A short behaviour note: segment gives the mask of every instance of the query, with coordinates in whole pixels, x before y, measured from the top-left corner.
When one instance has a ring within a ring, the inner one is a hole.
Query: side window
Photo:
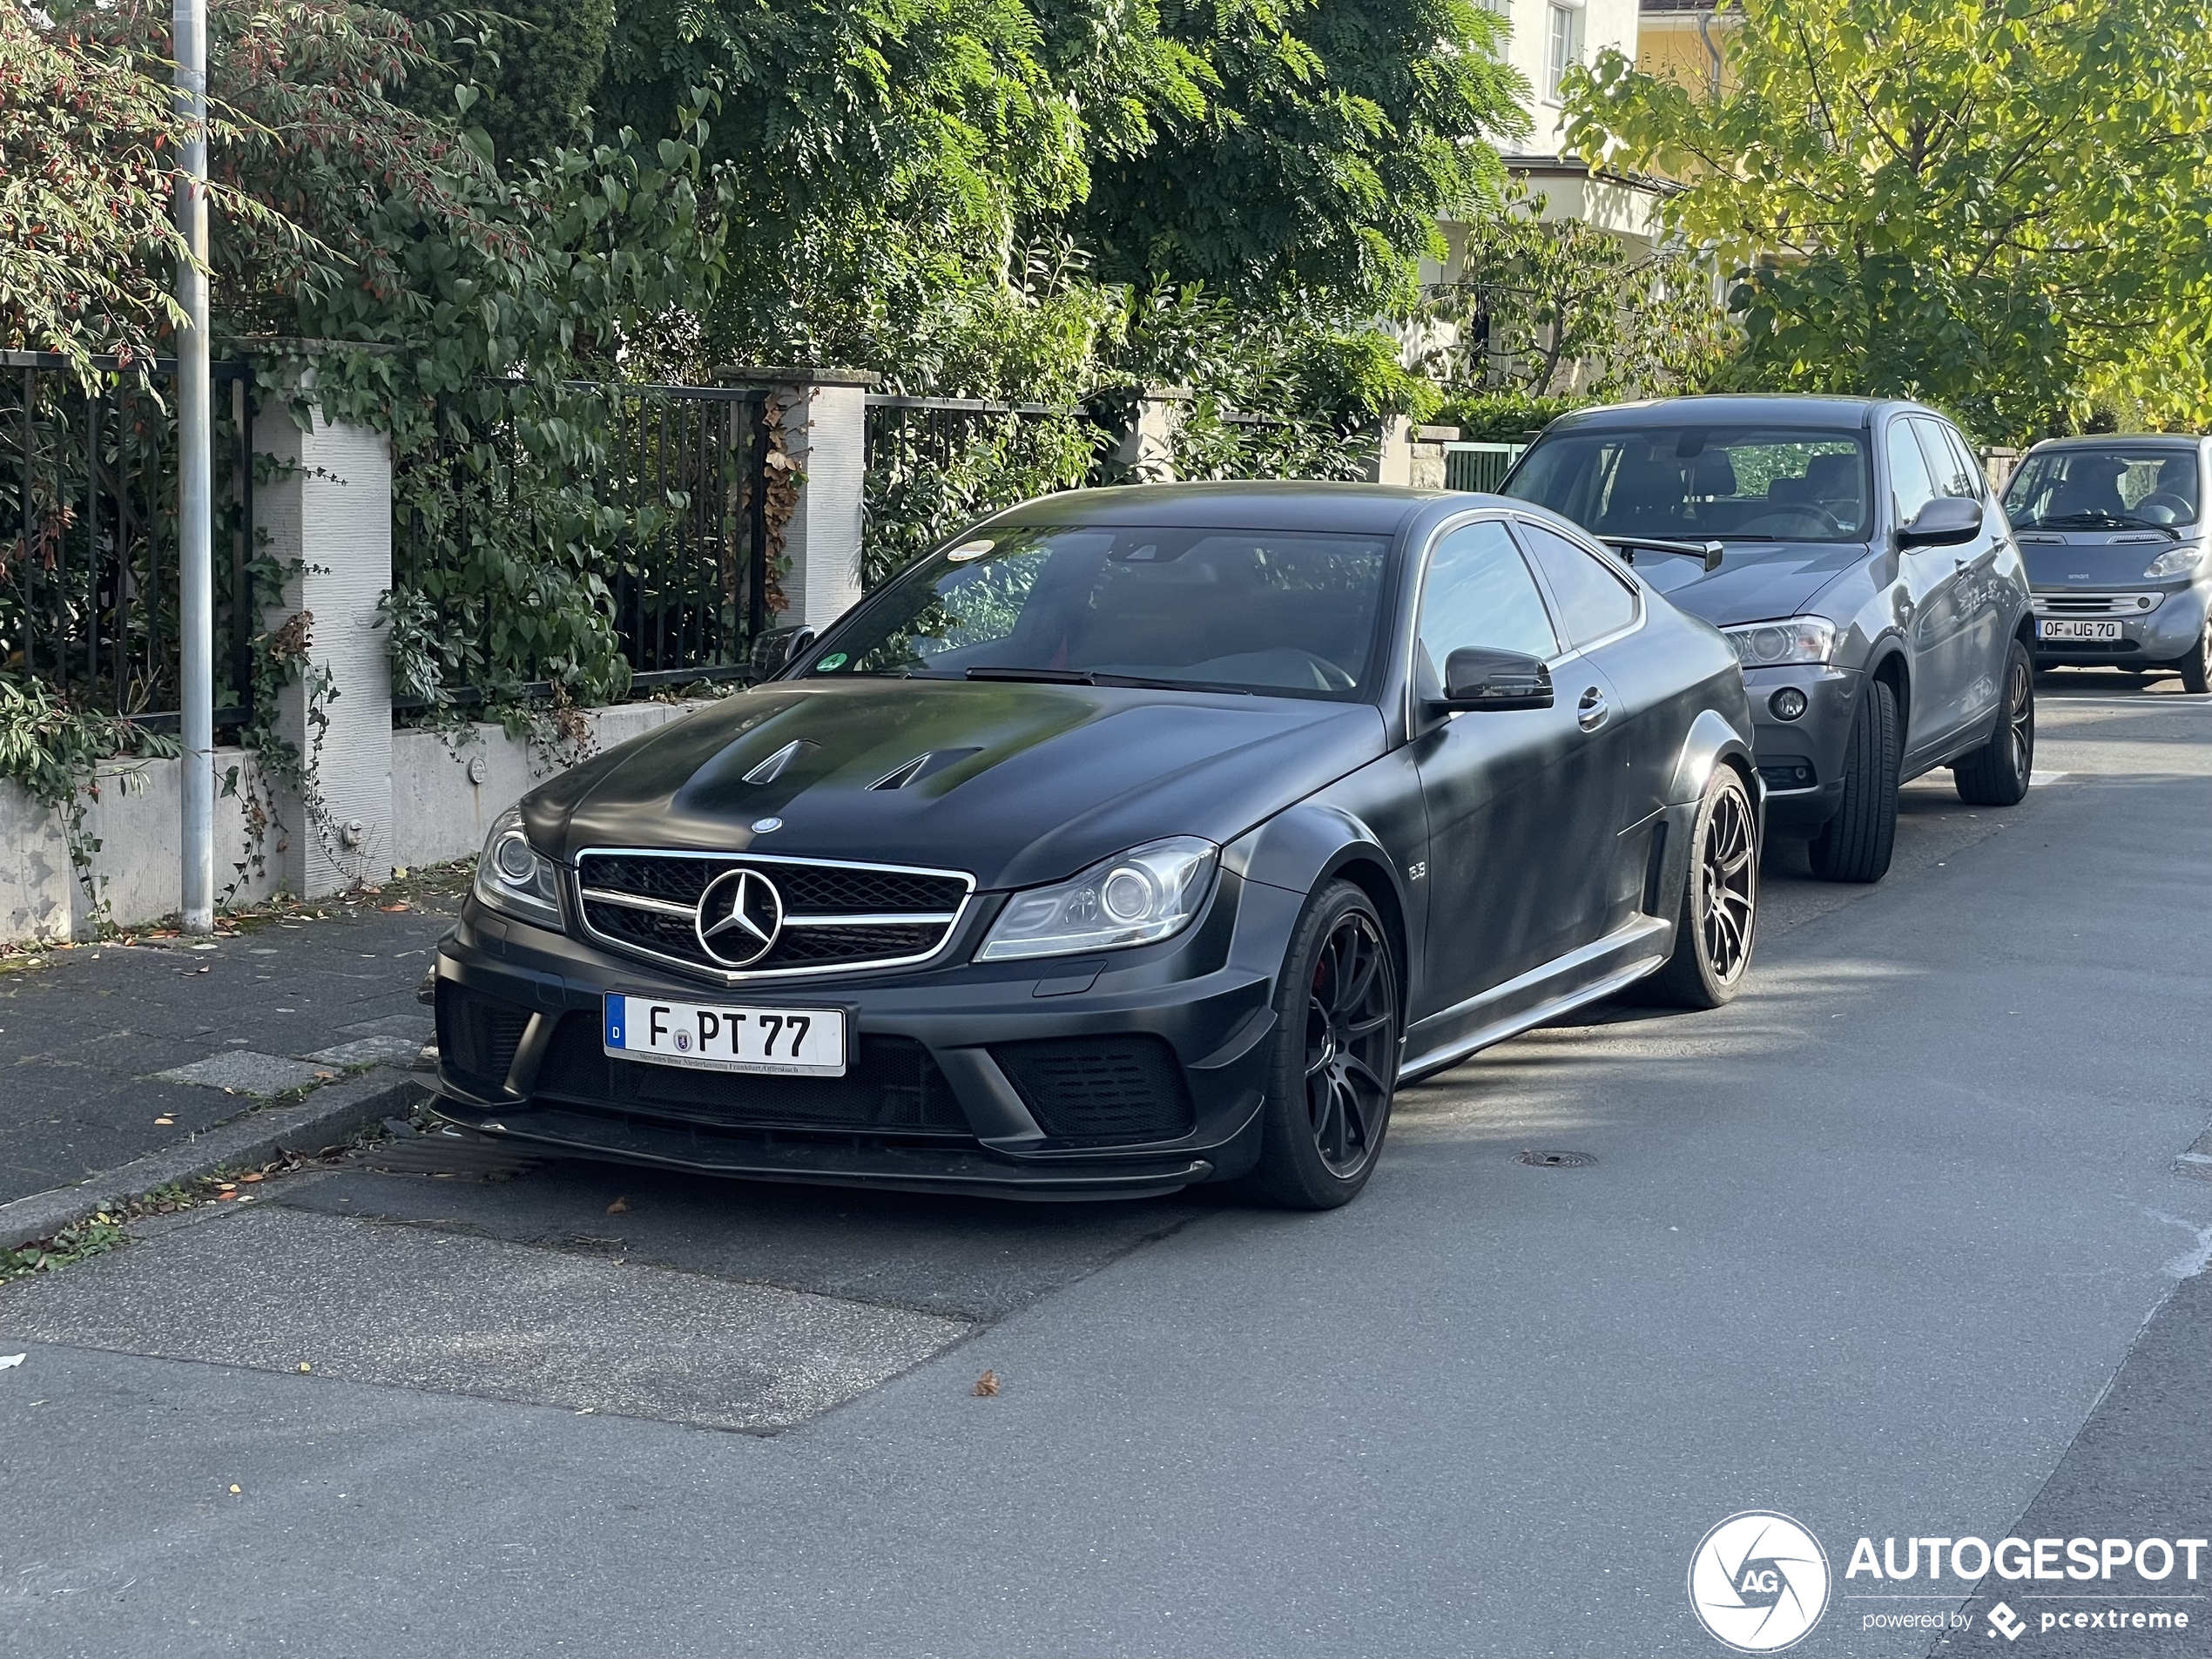
[[[1953,446],[1946,428],[1934,421],[1916,417],[1911,420],[1926,460],[1929,475],[1937,496],[1971,498],[1974,493],[1974,478],[1971,466],[1966,461],[1962,446]]]
[[[1962,435],[1954,428],[1946,424],[1939,428],[1958,465],[1961,468],[1965,489],[1959,492],[1977,500],[1986,500],[1987,496],[1987,480],[1979,459]]]
[[[1629,625],[1635,620],[1636,603],[1633,590],[1595,556],[1551,529],[1523,521],[1518,528],[1537,563],[1541,568],[1560,608],[1560,624],[1571,644],[1581,645]]]
[[[1431,555],[1421,597],[1417,637],[1426,662],[1415,664],[1417,677],[1431,678],[1440,691],[1442,671],[1451,651],[1467,647],[1490,647],[1547,659],[1556,655],[1559,648],[1537,587],[1502,522],[1494,520],[1468,524],[1447,535]]]
[[[1937,493],[1924,454],[1911,428],[1916,423],[1903,418],[1892,420],[1888,428],[1885,442],[1890,488],[1893,501],[1895,526],[1901,527],[1909,523]]]

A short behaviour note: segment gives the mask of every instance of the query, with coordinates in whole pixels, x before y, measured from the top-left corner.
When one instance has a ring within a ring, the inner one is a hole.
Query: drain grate
[[[1530,1167],[1567,1169],[1591,1166],[1597,1161],[1590,1155],[1575,1151],[1527,1150],[1516,1155],[1516,1162]]]

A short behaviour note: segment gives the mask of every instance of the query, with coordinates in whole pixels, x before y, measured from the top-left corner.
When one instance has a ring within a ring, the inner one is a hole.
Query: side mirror
[[[752,642],[749,663],[755,679],[770,679],[809,649],[817,635],[813,628],[793,626],[766,631]]]
[[[1898,529],[1897,544],[1900,549],[1919,546],[1949,546],[1971,541],[1981,532],[1985,517],[1980,503],[1967,496],[1939,496],[1927,502],[1910,523]]]
[[[1519,653],[1490,648],[1469,647],[1453,651],[1447,658],[1444,675],[1446,690],[1440,707],[1447,710],[1491,711],[1546,709],[1554,705],[1554,691],[1548,669],[1541,660]]]

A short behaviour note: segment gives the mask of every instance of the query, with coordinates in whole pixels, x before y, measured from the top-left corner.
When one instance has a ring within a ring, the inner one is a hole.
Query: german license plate
[[[2121,623],[2115,619],[2065,617],[2039,619],[2039,637],[2048,640],[2074,640],[2097,642],[2117,642],[2123,637]]]
[[[610,993],[604,995],[604,1050],[610,1055],[661,1064],[732,1072],[839,1076],[847,1070],[846,1011],[833,1008],[798,1008],[698,1002]]]

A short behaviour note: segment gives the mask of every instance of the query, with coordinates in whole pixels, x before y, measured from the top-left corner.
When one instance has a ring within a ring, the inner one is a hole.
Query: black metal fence
[[[769,565],[767,518],[772,433],[766,419],[769,393],[762,388],[648,385],[608,385],[598,389],[609,432],[608,462],[596,485],[601,502],[626,507],[629,524],[612,576],[616,622],[635,685],[651,686],[731,677],[745,671],[752,643],[781,604]]]
[[[97,359],[90,388],[60,355],[0,351],[0,671],[42,681],[82,709],[128,715],[154,727],[174,725],[179,698],[177,478],[173,361],[157,360],[143,379],[110,358]],[[217,725],[235,727],[250,714],[253,635],[252,386],[246,365],[215,364],[213,371]]]

